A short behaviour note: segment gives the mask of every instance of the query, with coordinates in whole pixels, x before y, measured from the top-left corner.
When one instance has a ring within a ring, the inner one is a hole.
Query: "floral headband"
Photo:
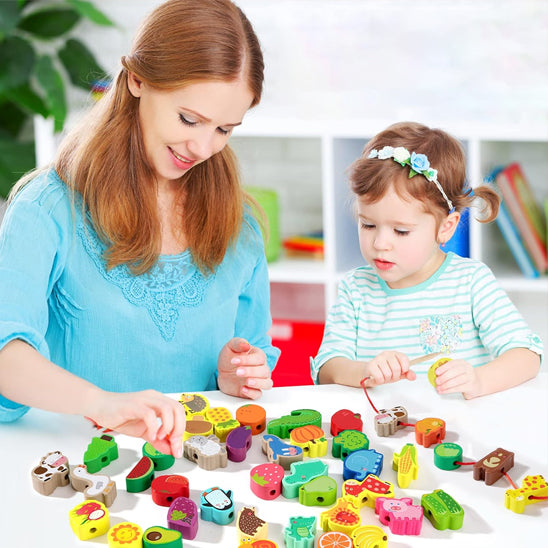
[[[418,174],[422,175],[429,181],[434,183],[441,193],[449,208],[449,213],[455,212],[455,209],[451,201],[447,196],[437,178],[437,170],[430,167],[429,161],[426,155],[413,152],[410,154],[406,148],[400,147],[385,146],[380,150],[372,149],[368,156],[369,159],[376,158],[383,160],[392,158],[396,162],[403,166],[408,165],[410,169],[408,178],[411,178]]]

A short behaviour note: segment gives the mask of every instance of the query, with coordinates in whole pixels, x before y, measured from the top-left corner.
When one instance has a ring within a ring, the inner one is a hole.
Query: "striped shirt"
[[[324,363],[335,357],[344,357],[352,360],[369,361],[383,351],[397,350],[408,355],[410,359],[434,352],[444,352],[451,358],[467,360],[475,367],[484,364],[512,348],[527,348],[542,356],[543,346],[541,338],[530,330],[523,318],[486,265],[476,260],[461,257],[449,251],[441,267],[427,280],[415,286],[401,289],[391,289],[368,264],[346,273],[339,285],[337,301],[328,314],[322,343],[315,359],[311,361],[311,376],[316,383],[319,370]],[[429,364],[413,368],[418,372],[426,372]]]

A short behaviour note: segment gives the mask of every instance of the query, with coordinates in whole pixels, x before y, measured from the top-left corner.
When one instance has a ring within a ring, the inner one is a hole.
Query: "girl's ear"
[[[442,222],[438,230],[437,239],[439,244],[443,244],[450,240],[454,233],[458,225],[461,216],[459,212],[455,211],[447,216]]]
[[[138,98],[141,96],[143,83],[137,76],[134,72],[128,72],[128,88],[130,92],[134,97]]]

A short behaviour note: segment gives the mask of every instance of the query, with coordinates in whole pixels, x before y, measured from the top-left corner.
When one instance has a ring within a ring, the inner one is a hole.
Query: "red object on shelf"
[[[275,387],[286,386],[309,385],[313,384],[310,374],[310,357],[315,357],[319,348],[323,336],[324,324],[320,323],[297,322],[290,320],[274,319],[270,332],[273,345],[281,349],[281,354],[272,376]]]

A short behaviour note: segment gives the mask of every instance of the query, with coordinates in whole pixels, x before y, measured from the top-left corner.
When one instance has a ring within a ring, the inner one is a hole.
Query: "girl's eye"
[[[360,225],[362,229],[367,230],[373,229],[376,226],[374,225],[363,222],[361,222],[361,225]]]
[[[179,117],[182,123],[188,126],[192,127],[196,125],[197,123],[196,121],[190,120],[186,118],[183,114],[179,114]]]
[[[410,231],[398,229],[394,229],[396,234],[400,236],[406,236],[410,233],[408,232]]]

